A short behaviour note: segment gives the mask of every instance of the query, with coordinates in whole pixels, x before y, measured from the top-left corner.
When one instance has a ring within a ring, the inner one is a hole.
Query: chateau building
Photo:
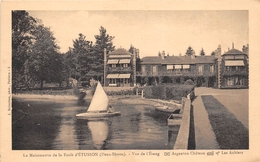
[[[156,85],[162,83],[178,83],[182,84],[191,79],[197,86],[202,86],[220,88],[248,88],[248,75],[249,71],[248,60],[248,46],[243,46],[242,51],[235,49],[233,44],[232,49],[225,52],[222,56],[221,51],[221,46],[219,46],[215,52],[215,55],[207,56],[209,55],[197,56],[194,53],[189,56],[188,55],[182,56],[166,56],[164,51],[157,56],[147,56],[141,59],[140,66],[141,66],[140,70],[136,70],[137,65],[136,60],[139,56],[139,50],[134,48],[133,53],[131,53],[122,48],[117,49],[107,55],[105,50],[104,53],[104,85],[107,86],[126,87],[135,86],[136,84],[147,85]]]
[[[217,65],[219,70],[218,71],[218,78],[217,80],[218,84],[218,88],[248,88],[248,77],[249,73],[248,58],[248,45],[243,47],[243,52],[240,51],[234,48],[234,43],[232,49],[226,52],[220,57],[221,52],[218,52],[219,57],[218,58]]]
[[[137,72],[137,79],[138,83],[150,85],[155,85],[159,83],[183,83],[189,79],[193,81],[197,86],[201,86],[221,88],[248,88],[248,45],[243,47],[242,52],[234,48],[233,44],[233,48],[222,55],[221,52],[221,46],[219,46],[215,52],[215,55],[209,56],[197,56],[193,54],[190,56],[165,56],[164,50],[161,55],[155,56],[148,56],[143,58],[141,62],[141,71]]]
[[[214,56],[197,56],[193,54],[190,56],[168,56],[170,55],[165,56],[164,50],[161,55],[157,56],[150,56],[142,58],[141,67],[141,72],[137,72],[137,77],[140,77],[141,83],[149,85],[153,84],[162,83],[184,83],[186,80],[191,79],[199,85],[206,84],[206,86],[213,86],[214,82],[215,82],[216,76],[214,61],[216,57]]]
[[[124,87],[128,87],[136,85],[136,58],[139,54],[139,50],[135,48],[133,54],[129,52],[122,48],[119,48],[107,54],[106,55],[106,51],[104,51],[104,85],[107,86]]]

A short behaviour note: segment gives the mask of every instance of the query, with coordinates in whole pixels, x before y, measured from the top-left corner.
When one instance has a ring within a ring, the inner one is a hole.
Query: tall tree
[[[24,85],[23,81],[25,68],[24,67],[24,63],[25,65],[27,58],[28,60],[28,54],[30,51],[32,47],[35,40],[35,36],[32,33],[36,30],[37,22],[33,17],[29,16],[28,12],[24,11],[12,11],[12,82],[14,89],[19,83]]]
[[[93,49],[92,42],[85,39],[87,37],[80,33],[78,39],[74,40],[73,41],[73,47],[71,51],[70,50],[71,67],[72,73],[71,77],[81,80],[81,78],[85,76],[87,74],[91,67],[91,65],[89,62],[91,59],[91,54],[93,53]]]
[[[187,57],[188,56],[192,56],[191,55],[195,54],[195,52],[192,48],[192,47],[189,46],[186,52]]]
[[[205,56],[205,53],[203,47],[200,53],[201,56]]]
[[[56,43],[56,39],[54,38],[53,34],[50,30],[50,28],[44,27],[45,26],[41,24],[39,25],[38,25],[35,31],[36,40],[34,44],[30,53],[29,62],[30,62],[29,67],[30,71],[29,69],[30,74],[28,75],[33,75],[35,79],[41,83],[41,89],[43,86],[43,81],[52,82],[54,82],[58,80],[60,80],[56,78],[60,78],[62,74],[62,65],[61,56],[59,56],[58,51],[59,48]]]
[[[139,54],[139,49],[137,49],[133,46],[131,45],[128,51],[133,54],[135,48],[136,52],[138,52],[137,56],[136,57],[136,71],[141,71],[141,60]]]
[[[95,74],[95,77],[99,77],[103,76],[103,69],[104,51],[105,47],[107,51],[107,53],[114,50],[115,46],[113,46],[113,42],[111,41],[115,38],[114,37],[109,35],[104,27],[101,26],[99,30],[99,35],[95,35],[95,37],[96,41],[94,46],[94,50],[91,56],[92,56],[90,60],[89,59],[90,66],[91,64],[92,70],[87,74],[91,75]]]

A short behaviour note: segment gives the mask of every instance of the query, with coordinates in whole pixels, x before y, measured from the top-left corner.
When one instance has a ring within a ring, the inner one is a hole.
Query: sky
[[[186,50],[190,45],[194,50],[196,55],[199,55],[202,47],[206,55],[210,55],[212,51],[216,50],[219,44],[221,45],[222,53],[226,52],[232,48],[232,43],[234,43],[234,48],[241,51],[243,46],[249,43],[248,33],[249,29],[248,11],[244,10],[163,10],[116,10],[76,11],[37,11],[27,10],[32,17],[40,19],[45,26],[50,28],[53,33],[61,52],[67,52],[69,47],[73,47],[73,41],[79,37],[79,33],[85,35],[87,40],[95,42],[94,35],[98,35],[101,25],[105,28],[110,36],[114,36],[113,43],[116,48],[124,48],[128,50],[131,45],[139,49],[140,57],[151,56],[157,56],[159,52],[165,51],[166,54],[178,56],[179,55],[185,55]]]

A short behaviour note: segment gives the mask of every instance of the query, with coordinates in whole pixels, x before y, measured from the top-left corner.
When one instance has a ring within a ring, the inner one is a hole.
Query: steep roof
[[[133,54],[129,52],[125,49],[123,48],[119,48],[115,50],[108,54],[111,55],[131,55]]]
[[[196,60],[195,58],[196,63],[213,63],[216,58],[216,56],[196,56]]]
[[[194,59],[189,56],[166,56],[163,60],[161,57],[157,56],[149,56],[142,58],[142,64],[188,64],[205,63],[213,63],[216,58],[215,56],[195,56],[195,58]]]
[[[161,57],[157,56],[149,56],[142,58],[142,64],[161,64],[161,59],[162,61]]]
[[[240,54],[247,55],[247,54],[240,51],[236,49],[232,49],[223,54],[224,55],[236,55]]]

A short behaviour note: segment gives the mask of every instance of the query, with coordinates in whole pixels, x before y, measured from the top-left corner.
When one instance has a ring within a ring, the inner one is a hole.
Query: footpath
[[[208,114],[204,106],[201,96],[206,95],[212,95],[227,108],[230,112],[234,114],[239,121],[248,129],[248,90],[246,89],[240,89],[224,90],[201,87],[195,89],[195,93],[196,97],[194,101],[192,102],[194,114],[194,119],[195,139],[195,143],[196,147],[195,148],[196,150],[211,149],[219,149],[219,147],[214,133],[208,117]]]

